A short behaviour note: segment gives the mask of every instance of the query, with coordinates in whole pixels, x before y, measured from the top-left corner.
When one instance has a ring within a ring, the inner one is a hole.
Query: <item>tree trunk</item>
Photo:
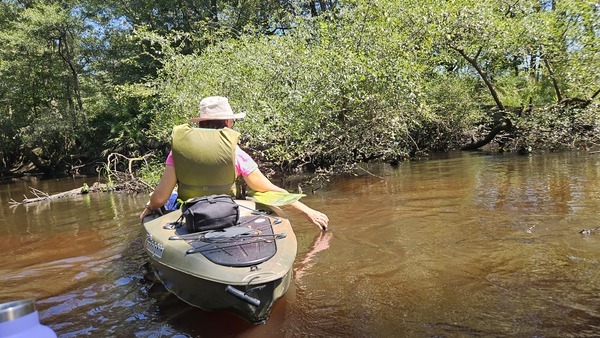
[[[218,22],[217,2],[217,1],[218,0],[211,0],[210,5],[211,17],[213,22]]]
[[[461,148],[463,150],[475,150],[491,142],[498,133],[502,131],[510,131],[512,128],[512,123],[505,115],[506,109],[501,101],[497,92],[488,75],[480,66],[477,61],[478,58],[481,51],[481,47],[474,57],[470,57],[464,50],[455,46],[450,46],[450,48],[458,52],[467,62],[473,66],[484,82],[493,98],[499,111],[502,116],[487,136],[483,139],[472,143]]]
[[[493,140],[496,135],[502,131],[509,131],[512,127],[512,123],[508,120],[506,120],[495,126],[485,138],[465,146],[460,149],[463,150],[474,150],[478,149],[483,146],[489,144]]]
[[[544,54],[543,56],[544,62],[548,70],[549,75],[552,81],[553,86],[556,94],[557,96],[557,101],[562,103],[563,99],[562,94],[552,68],[548,59]]]
[[[506,110],[497,93],[487,74],[480,66],[477,62],[477,59],[481,51],[481,47],[477,54],[474,58],[469,57],[463,49],[454,46],[450,46],[450,48],[458,52],[467,62],[473,66],[484,82],[493,98],[498,108],[502,113]]]
[[[83,111],[83,104],[81,96],[80,89],[78,73],[75,67],[73,53],[69,43],[68,42],[68,32],[65,30],[61,32],[61,37],[59,40],[59,54],[65,63],[68,67],[72,75],[73,90],[77,103],[77,107],[79,111]]]

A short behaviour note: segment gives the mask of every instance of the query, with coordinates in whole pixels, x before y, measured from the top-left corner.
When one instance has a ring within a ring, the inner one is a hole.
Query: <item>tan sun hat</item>
[[[197,122],[209,120],[217,120],[240,119],[245,117],[246,113],[242,113],[234,114],[232,109],[229,103],[227,98],[219,96],[213,96],[211,97],[207,97],[201,100],[199,107],[200,114],[198,118],[192,118],[188,121],[193,122]]]

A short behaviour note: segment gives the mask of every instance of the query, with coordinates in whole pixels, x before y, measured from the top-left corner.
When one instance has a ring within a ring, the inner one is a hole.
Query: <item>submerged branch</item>
[[[112,153],[107,158],[107,162],[104,166],[104,171],[103,173],[108,181],[108,183],[95,182],[91,187],[85,184],[82,187],[51,195],[47,193],[31,187],[29,192],[36,197],[30,198],[25,195],[22,201],[11,199],[8,204],[14,205],[34,203],[37,202],[87,194],[91,192],[113,192],[117,191],[134,192],[142,192],[147,191],[152,188],[149,184],[134,175],[133,168],[133,163],[137,161],[145,161],[150,154],[136,158],[129,158],[123,155],[116,153]],[[118,169],[126,168],[125,172]]]
[[[33,198],[28,198],[26,195],[22,201],[17,201],[13,199],[9,200],[9,204],[13,205],[26,204],[38,202],[46,200],[58,199],[66,197],[81,195],[91,192],[115,191],[121,189],[121,185],[112,185],[104,184],[97,182],[90,187],[86,184],[82,187],[59,193],[51,195],[34,188],[30,187],[30,192],[37,197]]]

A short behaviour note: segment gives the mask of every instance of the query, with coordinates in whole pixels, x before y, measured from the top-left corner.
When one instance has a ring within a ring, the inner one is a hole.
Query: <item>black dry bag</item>
[[[217,230],[236,225],[239,219],[239,206],[235,202],[231,196],[223,194],[219,195],[212,195],[194,198],[185,202],[182,207],[182,216],[185,220],[185,226],[189,232],[197,232],[211,230]]]

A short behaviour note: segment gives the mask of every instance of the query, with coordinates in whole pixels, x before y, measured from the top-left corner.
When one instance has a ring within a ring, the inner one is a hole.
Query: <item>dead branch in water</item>
[[[107,158],[107,163],[104,169],[106,172],[105,174],[109,181],[114,181],[124,186],[123,189],[129,192],[141,192],[151,190],[153,187],[138,177],[135,176],[133,168],[136,161],[143,161],[147,166],[147,158],[153,156],[153,154],[147,154],[141,157],[130,158],[118,153],[110,153]]]
[[[30,192],[37,197],[33,198],[29,198],[24,195],[24,199],[21,201],[17,201],[13,199],[9,200],[9,204],[13,205],[33,203],[42,201],[47,200],[57,199],[74,196],[86,194],[90,192],[113,191],[122,189],[119,185],[113,186],[112,187],[106,184],[96,182],[90,187],[86,184],[80,188],[73,189],[68,191],[50,195],[35,188],[30,187]]]
[[[10,200],[9,204],[14,205],[34,203],[46,200],[50,200],[86,194],[93,192],[112,192],[116,191],[135,192],[134,193],[146,191],[153,188],[141,179],[135,176],[133,170],[133,164],[137,161],[142,161],[146,162],[147,157],[151,156],[151,154],[144,155],[143,157],[133,158],[129,158],[123,155],[116,153],[111,153],[107,158],[107,162],[102,169],[103,173],[108,181],[108,183],[95,182],[90,188],[86,183],[83,187],[51,195],[47,193],[34,188],[30,187],[30,192],[36,197],[30,198],[24,195],[23,201]]]

